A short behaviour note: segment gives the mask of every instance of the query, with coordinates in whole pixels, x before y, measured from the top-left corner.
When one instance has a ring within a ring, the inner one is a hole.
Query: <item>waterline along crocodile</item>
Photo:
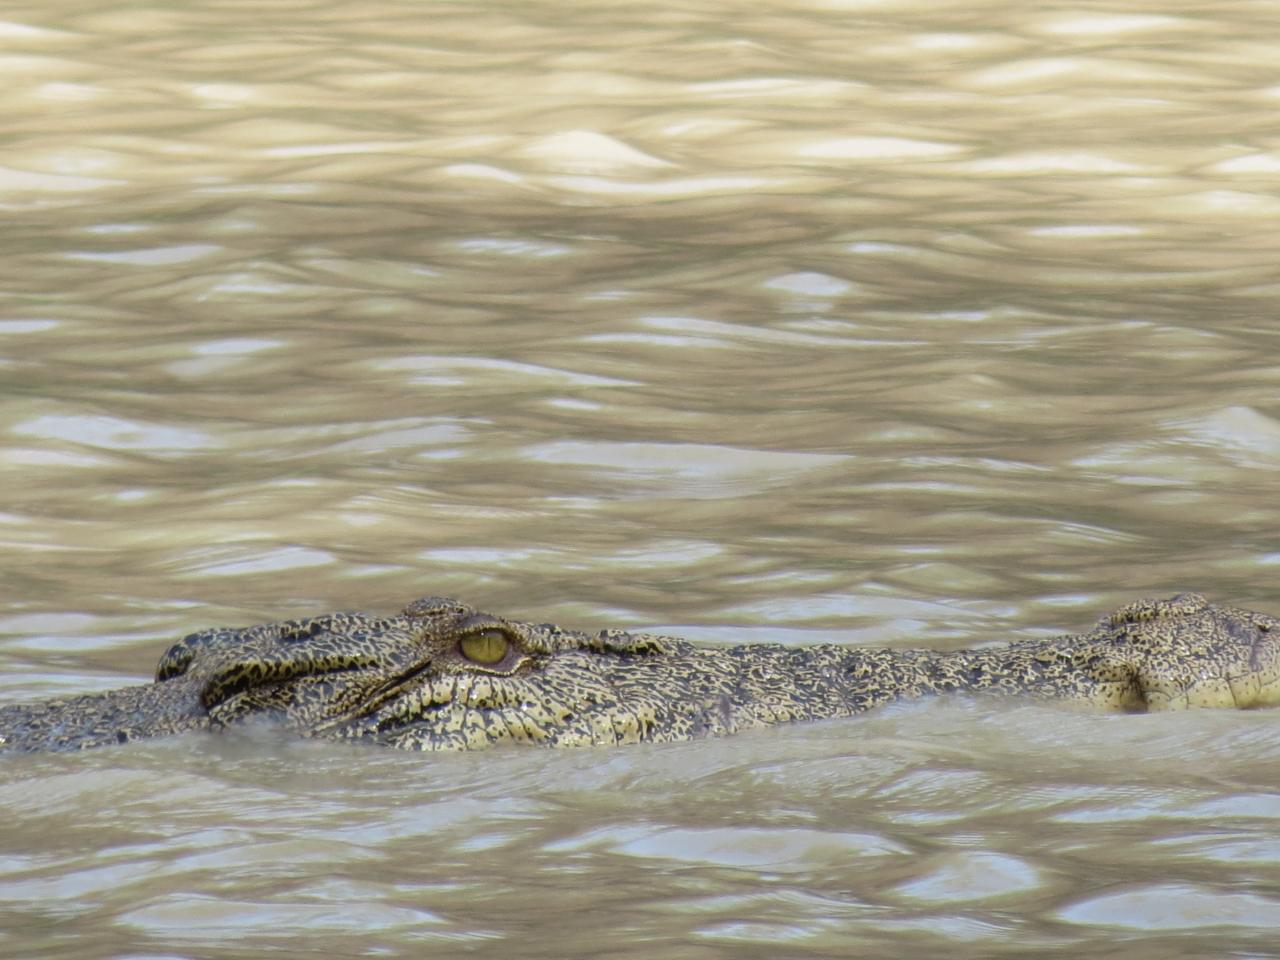
[[[415,750],[471,750],[511,741],[563,746],[685,740],[785,722],[850,716],[892,701],[946,692],[990,692],[1079,701],[1105,709],[1149,711],[1202,707],[1253,707],[1280,703],[1280,620],[1267,615],[1209,603],[1197,594],[1134,602],[1103,619],[1088,633],[956,651],[866,649],[836,645],[700,647],[676,638],[609,630],[594,634],[498,618],[448,598],[424,597],[390,618],[346,613],[194,633],[175,643],[160,659],[155,682],[102,693],[0,707],[0,751],[69,750],[272,719],[306,737],[364,741]]]

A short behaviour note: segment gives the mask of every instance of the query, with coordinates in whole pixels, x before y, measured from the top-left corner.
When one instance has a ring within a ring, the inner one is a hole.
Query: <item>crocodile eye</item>
[[[493,665],[502,661],[507,655],[509,648],[509,640],[502,631],[495,629],[487,629],[462,637],[459,648],[464,657],[472,662],[483,665]]]

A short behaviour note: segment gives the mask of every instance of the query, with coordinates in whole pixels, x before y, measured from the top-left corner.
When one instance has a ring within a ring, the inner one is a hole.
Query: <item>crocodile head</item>
[[[399,616],[378,618],[347,612],[235,630],[203,631],[179,641],[164,654],[157,671],[158,686],[197,683],[201,705],[213,726],[226,726],[257,718],[275,718],[307,736],[368,741],[419,750],[470,750],[510,741],[562,746],[668,740],[729,731],[729,695],[712,654],[673,638],[609,631],[589,635],[546,624],[521,623],[492,616],[449,598],[428,597],[409,604]]]
[[[1249,611],[1210,604],[1196,594],[1128,605],[1086,633],[950,652],[761,644],[704,649],[674,638],[610,631],[591,634],[498,618],[456,601],[437,597],[415,601],[393,618],[346,613],[195,633],[176,643],[163,657],[153,684],[25,704],[0,705],[0,753],[75,749],[273,718],[305,736],[373,742],[417,750],[470,750],[510,741],[562,746],[684,740],[792,720],[845,717],[893,700],[957,691],[1025,694],[1072,700],[1108,709],[1166,710],[1200,706],[1250,707],[1280,704],[1280,619]]]

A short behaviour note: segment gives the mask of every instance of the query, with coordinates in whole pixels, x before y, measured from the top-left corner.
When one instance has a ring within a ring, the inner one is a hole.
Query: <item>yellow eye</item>
[[[502,631],[495,629],[487,629],[462,637],[459,648],[464,657],[477,664],[492,665],[499,663],[506,657],[509,649],[509,640]]]

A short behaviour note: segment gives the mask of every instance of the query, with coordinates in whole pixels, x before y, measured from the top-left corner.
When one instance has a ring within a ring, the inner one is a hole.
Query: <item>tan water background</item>
[[[10,701],[144,680],[168,640],[192,629],[349,608],[389,611],[418,594],[450,593],[497,613],[576,626],[662,628],[700,639],[953,646],[1081,629],[1121,601],[1188,588],[1280,614],[1280,8],[1271,0],[1046,2],[911,0],[637,3],[238,2],[91,4],[56,1],[0,9],[0,697]],[[77,756],[9,758],[0,767],[0,956],[28,958],[421,957],[1261,957],[1280,955],[1280,713],[1101,718],[1039,706],[955,701],[906,705],[857,719],[702,743],[611,751],[406,755],[252,736],[193,737]]]

